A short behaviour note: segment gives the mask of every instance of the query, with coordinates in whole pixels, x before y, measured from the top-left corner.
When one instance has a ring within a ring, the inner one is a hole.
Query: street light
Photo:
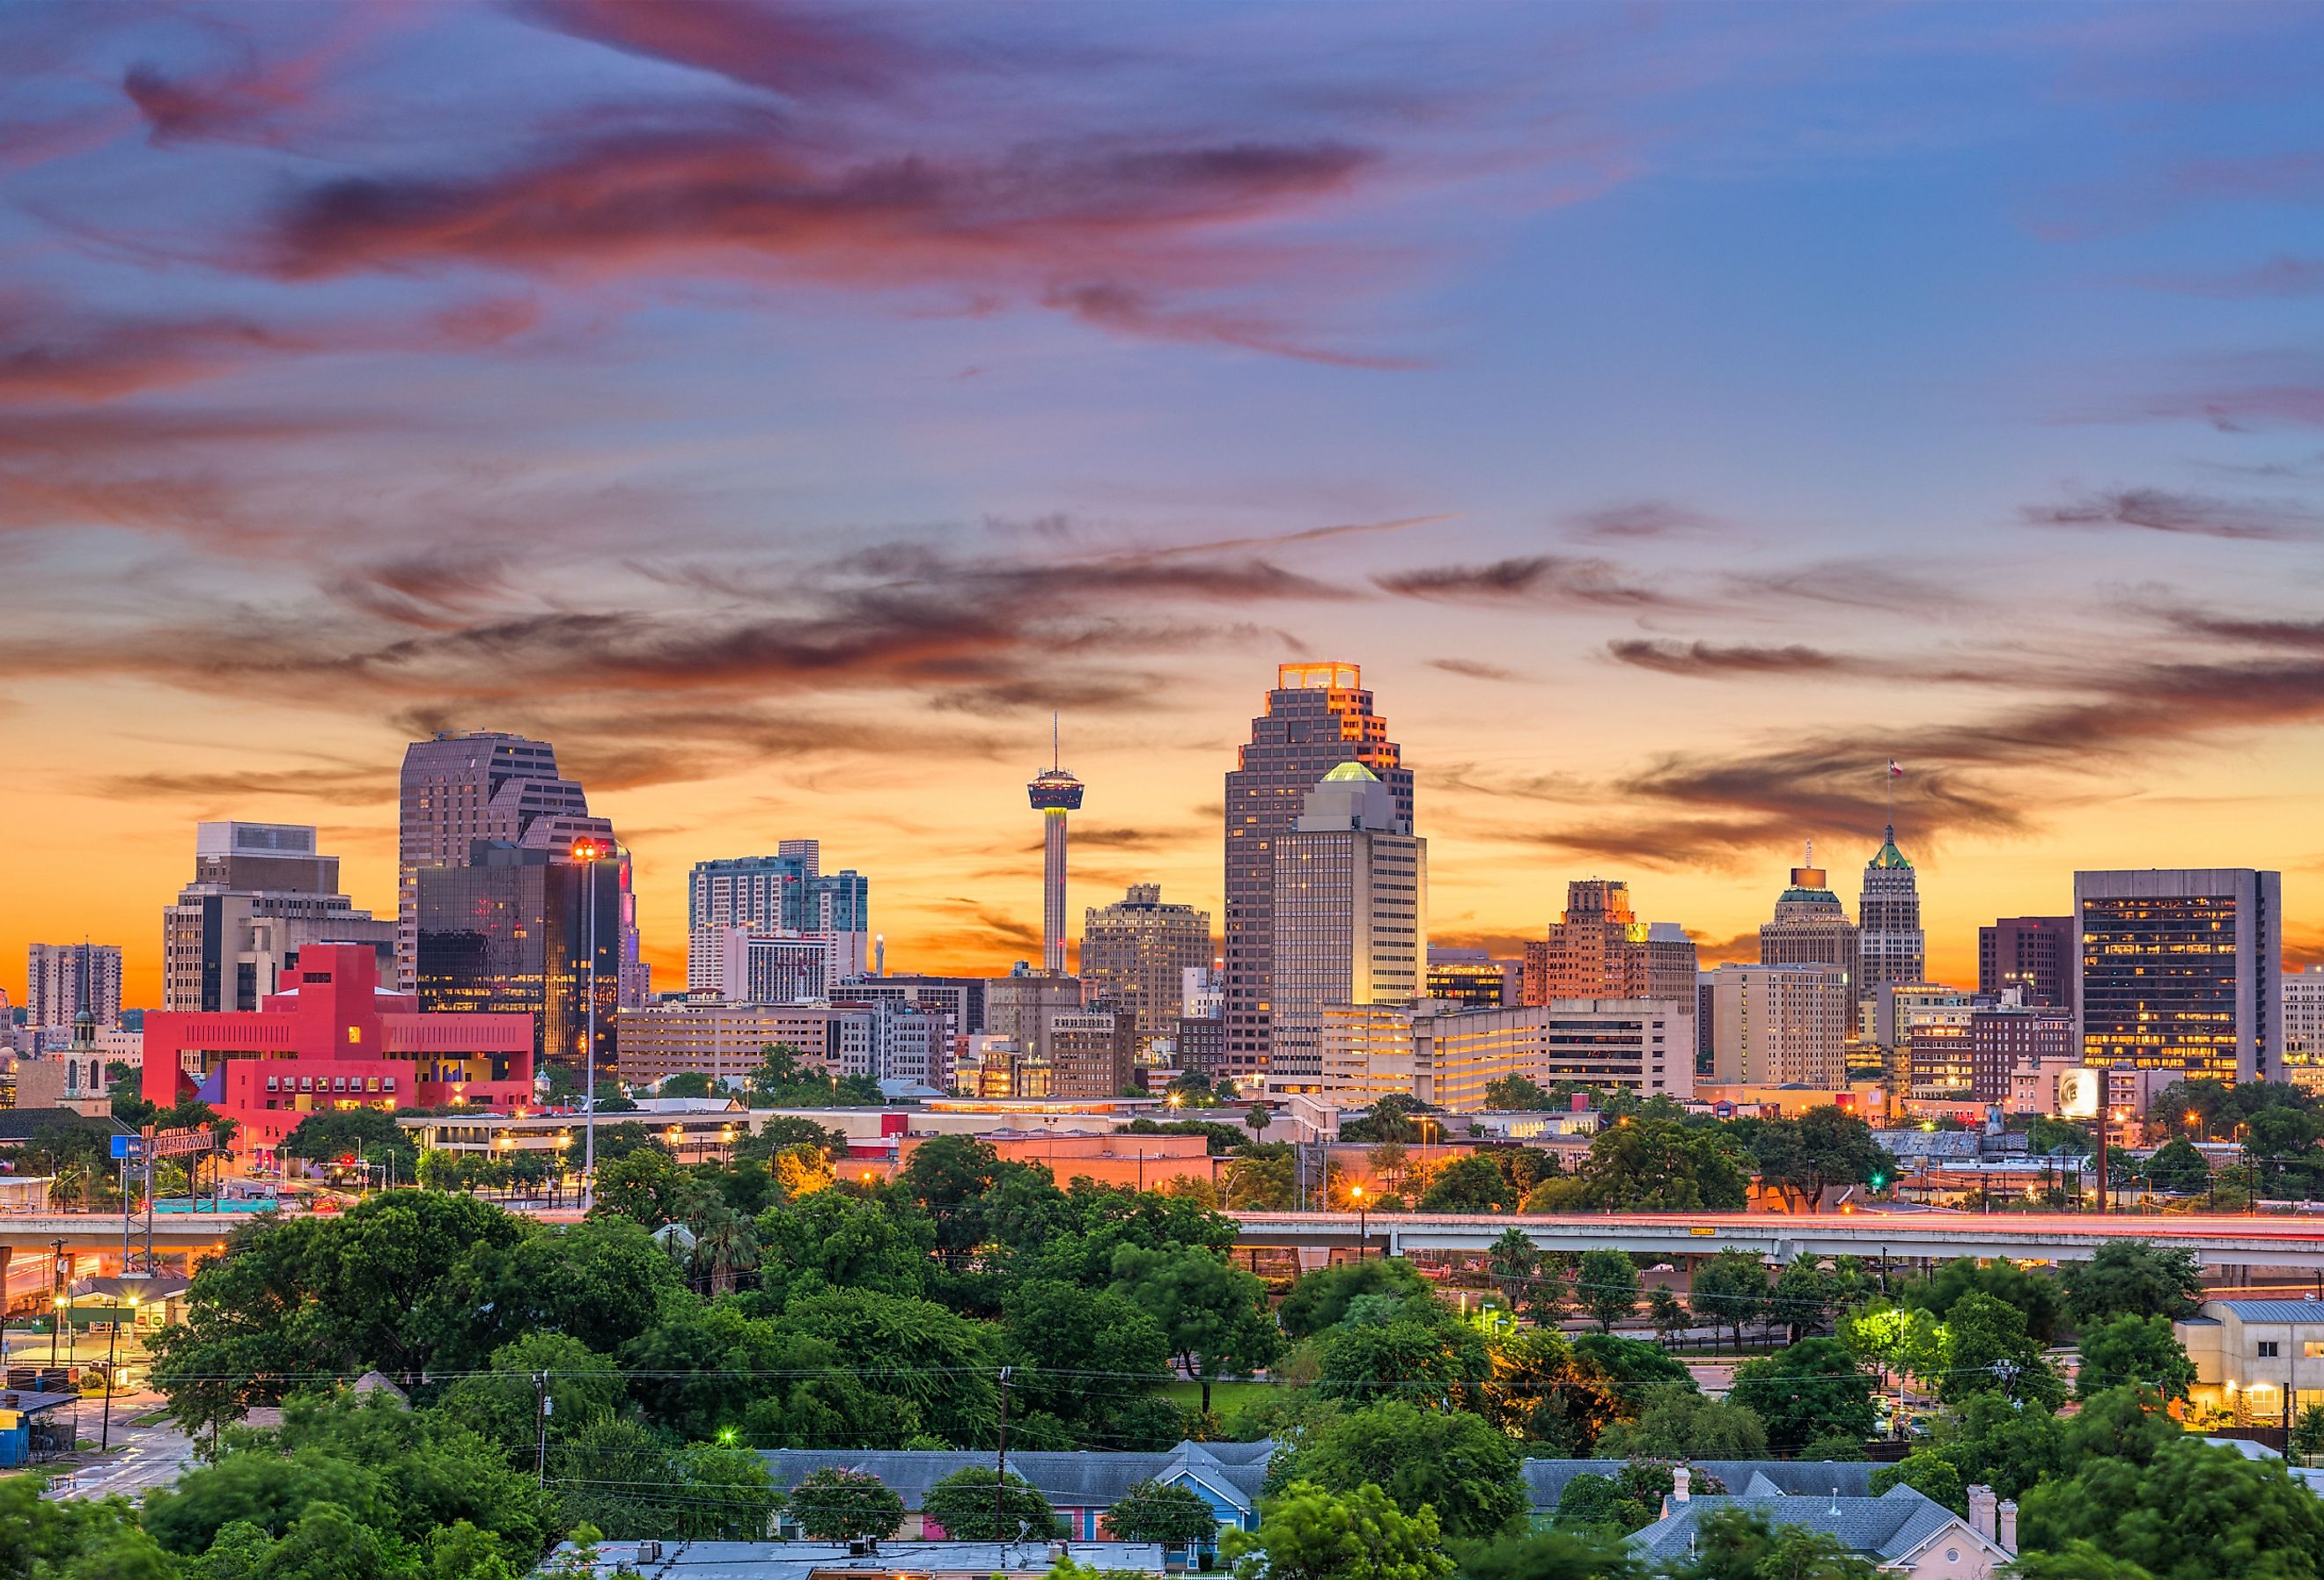
[[[672,1123],[666,1130],[665,1138],[669,1146],[674,1162],[678,1160],[683,1135],[682,1128],[678,1123]]]
[[[1360,1217],[1359,1261],[1366,1260],[1368,1249],[1368,1210],[1364,1197],[1363,1187],[1360,1185],[1351,1187],[1351,1194],[1358,1206]]]
[[[116,1379],[115,1362],[117,1341],[121,1322],[121,1307],[125,1302],[134,1324],[138,1300],[134,1293],[127,1293],[116,1298],[115,1316],[108,1339],[108,1347],[106,1366],[106,1389],[101,1435],[100,1452],[106,1452],[109,1446],[110,1407]]]
[[[597,961],[595,876],[598,861],[611,851],[594,839],[578,839],[570,849],[574,859],[584,864],[587,872],[586,902],[588,914],[587,937],[588,956],[586,1031],[586,1074],[585,1114],[586,1118],[584,1208],[594,1208],[595,1167],[596,972]]]

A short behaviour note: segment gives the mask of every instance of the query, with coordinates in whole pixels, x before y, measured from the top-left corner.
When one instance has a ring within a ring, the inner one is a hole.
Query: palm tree
[[[721,1202],[706,1206],[690,1222],[696,1237],[693,1252],[693,1271],[713,1297],[733,1291],[737,1274],[753,1270],[759,1265],[760,1255],[754,1230],[749,1220]]]

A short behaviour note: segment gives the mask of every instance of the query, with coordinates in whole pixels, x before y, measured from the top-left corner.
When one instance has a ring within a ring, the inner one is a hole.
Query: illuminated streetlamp
[[[683,1135],[682,1128],[678,1123],[671,1123],[665,1132],[665,1138],[669,1144],[674,1160],[678,1160]]]
[[[1360,1221],[1359,1261],[1366,1259],[1368,1249],[1368,1207],[1363,1188],[1360,1184],[1351,1187],[1351,1194],[1359,1208]]]

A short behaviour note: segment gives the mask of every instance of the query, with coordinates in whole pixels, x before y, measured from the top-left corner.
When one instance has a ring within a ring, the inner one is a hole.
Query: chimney
[[[2018,1507],[2015,1501],[2003,1501],[1997,1508],[1997,1524],[1996,1540],[2005,1552],[2014,1557],[2018,1550],[2016,1526]]]
[[[1691,1470],[1687,1465],[1676,1465],[1673,1470],[1674,1486],[1671,1496],[1674,1501],[1682,1502],[1689,1501],[1691,1494]]]
[[[1997,1541],[1997,1502],[1995,1491],[1988,1485],[1973,1485],[1966,1488],[1970,1527],[1976,1533],[1990,1541]]]

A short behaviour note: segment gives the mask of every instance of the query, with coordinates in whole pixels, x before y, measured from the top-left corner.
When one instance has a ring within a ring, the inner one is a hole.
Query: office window
[[[2261,1358],[2276,1358],[2280,1353],[2279,1342],[2263,1340],[2256,1343],[2256,1354]]]

